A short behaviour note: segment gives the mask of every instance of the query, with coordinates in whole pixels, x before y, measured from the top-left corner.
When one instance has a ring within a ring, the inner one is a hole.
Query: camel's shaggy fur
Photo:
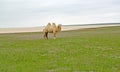
[[[51,23],[48,23],[46,27],[43,29],[44,37],[46,39],[48,39],[48,33],[53,33],[54,37],[55,40],[56,38],[56,34],[61,31],[61,25],[60,23],[57,27],[55,23],[52,23],[52,26]]]

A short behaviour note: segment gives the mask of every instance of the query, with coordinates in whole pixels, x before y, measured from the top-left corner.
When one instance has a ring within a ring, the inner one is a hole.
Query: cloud
[[[0,3],[0,27],[6,27],[27,26],[41,26],[43,24],[44,26],[47,22],[51,21],[50,22],[54,21],[58,23],[67,24],[84,23],[90,23],[107,22],[120,22],[120,1],[118,0],[1,0]]]

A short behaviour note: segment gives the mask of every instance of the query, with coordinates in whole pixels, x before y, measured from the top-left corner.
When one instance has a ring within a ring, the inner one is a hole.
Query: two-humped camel
[[[52,23],[52,26],[51,23],[48,23],[46,27],[43,29],[44,37],[46,39],[48,39],[48,33],[53,33],[54,37],[55,40],[56,38],[56,34],[61,31],[61,25],[60,23],[57,27],[55,23]]]

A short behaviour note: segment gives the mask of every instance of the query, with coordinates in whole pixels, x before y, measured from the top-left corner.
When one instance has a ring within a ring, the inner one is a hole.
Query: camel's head
[[[61,28],[62,24],[59,24],[58,27],[58,32],[62,31],[61,30]]]

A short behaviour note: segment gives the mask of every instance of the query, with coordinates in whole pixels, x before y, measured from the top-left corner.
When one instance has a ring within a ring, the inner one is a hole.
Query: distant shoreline
[[[93,28],[104,27],[116,26],[120,26],[120,22],[119,24],[95,24],[87,25],[89,24],[85,25],[63,25],[62,27],[62,31],[76,30],[81,29]],[[0,34],[5,33],[18,33],[31,32],[42,32],[44,27],[26,27],[22,28],[0,28]]]
[[[65,25],[63,26],[85,26],[98,25],[119,25],[120,27],[120,23],[94,23],[92,24],[77,24]]]

